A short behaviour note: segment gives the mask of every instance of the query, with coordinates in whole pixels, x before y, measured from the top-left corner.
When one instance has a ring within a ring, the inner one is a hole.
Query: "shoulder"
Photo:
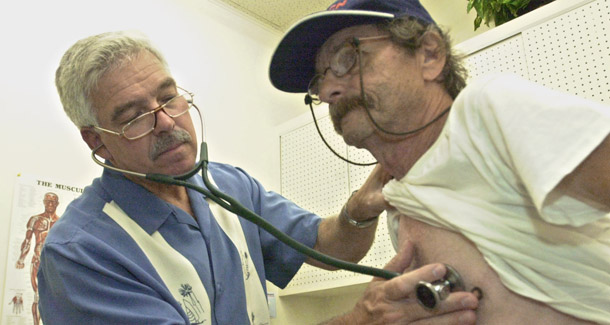
[[[495,73],[482,76],[469,81],[468,85],[462,90],[456,99],[456,101],[462,101],[470,103],[484,101],[488,102],[498,98],[505,99],[510,99],[512,95],[531,93],[533,88],[538,88],[542,87],[520,76],[509,73]]]
[[[216,162],[209,162],[208,167],[210,172],[214,175],[220,175],[226,177],[237,177],[235,178],[244,177],[251,178],[249,174],[244,170],[242,168],[238,167],[228,164]]]
[[[138,261],[143,260],[141,252],[131,237],[111,218],[103,211],[106,201],[102,198],[86,190],[82,196],[71,202],[64,213],[51,228],[45,241],[41,257],[46,261],[43,269],[59,267],[69,268],[76,264],[88,269],[94,269],[99,267],[110,268],[116,265],[126,265],[127,261]]]
[[[229,188],[248,186],[258,186],[258,182],[244,170],[238,167],[232,166],[232,165],[215,162],[210,162],[208,166],[210,172],[213,178],[217,185],[222,187]]]
[[[64,244],[77,241],[78,238],[87,237],[92,233],[92,229],[99,228],[101,222],[106,222],[106,218],[103,217],[102,210],[107,201],[100,193],[99,184],[95,183],[86,188],[81,196],[69,203],[61,217],[57,219],[50,231],[48,236],[45,241],[46,244]]]
[[[453,106],[454,110],[465,121],[477,121],[488,125],[495,124],[507,127],[519,126],[525,119],[538,123],[543,115],[550,111],[557,113],[561,111],[557,109],[569,105],[573,107],[583,106],[583,99],[570,94],[554,90],[514,74],[504,73],[486,75],[472,80],[457,97]]]

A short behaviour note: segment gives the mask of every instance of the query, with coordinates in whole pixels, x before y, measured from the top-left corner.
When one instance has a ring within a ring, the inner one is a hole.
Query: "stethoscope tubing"
[[[105,168],[119,172],[148,179],[160,183],[182,186],[192,189],[202,194],[207,198],[218,204],[223,208],[253,223],[266,231],[288,246],[305,255],[327,265],[361,274],[387,279],[391,279],[399,275],[399,273],[349,262],[335,258],[317,251],[295,240],[278,229],[259,215],[244,206],[234,198],[222,192],[215,186],[210,181],[208,177],[207,144],[202,141],[201,148],[201,159],[194,168],[185,174],[174,176],[159,174],[146,174],[125,170],[108,165],[97,158],[95,154],[102,146],[102,145],[93,149],[91,155],[94,161],[99,165]],[[186,180],[195,175],[201,169],[202,179],[208,190],[204,188],[188,182]]]
[[[185,174],[177,176],[171,176],[160,174],[146,174],[146,179],[161,183],[172,185],[180,185],[194,190],[202,194],[207,198],[218,204],[223,208],[253,223],[266,231],[288,246],[305,255],[327,265],[346,270],[362,274],[389,279],[393,278],[399,275],[398,273],[382,269],[371,267],[349,262],[335,258],[317,251],[295,240],[278,229],[259,215],[244,206],[234,198],[222,192],[214,185],[209,181],[207,170],[208,160],[202,159],[195,168]],[[186,181],[190,177],[197,173],[200,168],[203,181],[208,190]],[[201,145],[202,157],[207,157],[207,146],[204,141]]]

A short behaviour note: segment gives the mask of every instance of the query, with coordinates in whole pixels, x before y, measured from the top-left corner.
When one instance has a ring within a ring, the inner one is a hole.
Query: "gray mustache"
[[[371,96],[365,96],[368,100],[366,101],[360,96],[351,97],[342,99],[335,104],[329,106],[329,114],[331,118],[335,131],[340,135],[342,134],[341,125],[341,121],[344,116],[351,111],[359,107],[364,109],[367,107],[372,110],[375,107],[374,102],[370,100]]]
[[[178,144],[185,143],[192,141],[192,137],[187,131],[178,129],[179,130],[174,130],[170,133],[164,134],[158,138],[154,144],[150,155],[151,160],[155,160],[164,152],[168,149]]]

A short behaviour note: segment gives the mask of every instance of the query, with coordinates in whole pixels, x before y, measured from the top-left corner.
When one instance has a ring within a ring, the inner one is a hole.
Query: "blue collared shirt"
[[[82,196],[72,202],[50,232],[43,248],[38,276],[40,301],[39,306],[43,322],[50,324],[187,324],[188,317],[166,287],[153,267],[139,247],[127,233],[102,211],[105,204],[113,200],[141,227],[150,234],[158,230],[169,244],[191,261],[207,291],[212,309],[213,324],[247,324],[248,320],[240,260],[236,249],[215,220],[203,195],[189,188],[188,193],[196,219],[177,207],[160,199],[142,187],[125,178],[122,174],[105,170],[103,175],[86,188]],[[320,217],[300,208],[276,193],[265,191],[261,184],[239,168],[210,162],[210,172],[219,188],[284,232],[310,247],[315,244]],[[263,287],[266,279],[283,288],[294,275],[305,260],[305,256],[301,255],[249,221],[240,218],[250,253]],[[188,181],[204,188],[200,176],[194,176]]]

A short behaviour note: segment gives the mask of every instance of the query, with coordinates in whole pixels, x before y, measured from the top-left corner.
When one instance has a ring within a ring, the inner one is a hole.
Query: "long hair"
[[[416,19],[411,17],[392,19],[390,22],[378,24],[378,28],[389,33],[393,42],[405,48],[409,54],[413,55],[418,48],[422,45],[423,36],[427,33],[438,33],[441,40],[437,51],[444,53],[446,61],[442,72],[437,81],[442,83],[450,96],[454,99],[462,89],[466,86],[467,72],[463,65],[463,56],[456,54],[451,45],[451,41],[449,35],[436,25],[432,24],[424,25]]]

